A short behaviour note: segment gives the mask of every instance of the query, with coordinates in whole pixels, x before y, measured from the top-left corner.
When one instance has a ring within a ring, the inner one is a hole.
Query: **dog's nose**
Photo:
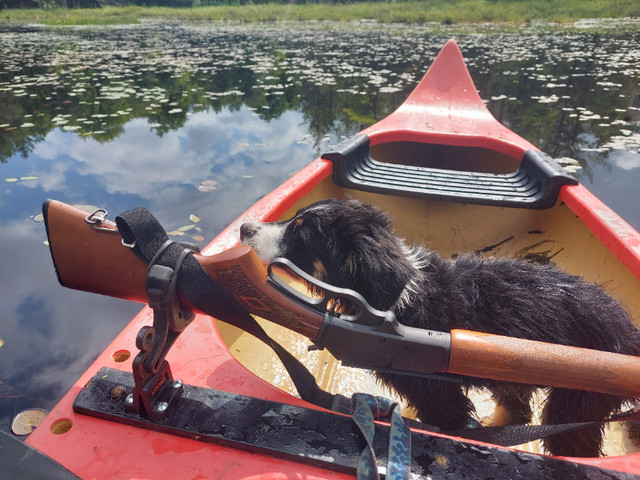
[[[243,223],[240,228],[240,237],[241,241],[243,241],[254,236],[257,230],[255,224],[254,224],[250,222],[246,222],[248,223]]]

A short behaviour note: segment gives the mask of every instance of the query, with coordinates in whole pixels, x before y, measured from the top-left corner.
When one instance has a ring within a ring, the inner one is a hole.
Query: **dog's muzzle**
[[[259,228],[260,227],[251,222],[246,222],[241,225],[240,230],[240,239],[243,244],[247,240],[255,236]]]

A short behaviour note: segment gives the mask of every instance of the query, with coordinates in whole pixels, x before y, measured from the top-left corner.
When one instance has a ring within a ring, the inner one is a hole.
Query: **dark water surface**
[[[0,273],[0,428],[7,430],[14,413],[33,406],[50,409],[139,309],[139,305],[59,287],[50,259],[39,208],[48,196],[72,204],[102,206],[115,214],[144,204],[175,237],[205,244],[248,207],[325,149],[392,112],[412,90],[451,34],[430,32],[428,28],[305,26],[199,26],[154,24],[133,27],[0,31]],[[546,34],[530,29],[523,33],[455,34],[482,97],[499,121],[555,157],[569,157],[578,162],[566,161],[584,184],[636,228],[640,228],[640,98],[640,33],[581,33]]]

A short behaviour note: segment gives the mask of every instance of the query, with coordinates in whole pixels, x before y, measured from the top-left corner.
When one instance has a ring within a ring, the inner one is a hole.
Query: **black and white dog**
[[[241,243],[252,247],[263,261],[268,262],[276,257],[285,257],[305,271],[330,284],[356,290],[376,309],[393,311],[400,323],[410,326],[442,331],[464,329],[634,355],[640,355],[640,334],[621,305],[597,286],[553,267],[512,259],[484,259],[472,254],[459,255],[455,260],[448,260],[425,248],[408,245],[394,234],[390,218],[377,208],[356,200],[323,200],[300,210],[291,220],[272,223],[246,223],[241,226]],[[532,414],[530,400],[534,386],[467,377],[463,386],[452,382],[377,372],[378,378],[396,390],[417,412],[422,421],[447,431],[464,428],[475,415],[474,406],[465,394],[467,386],[489,389],[503,417],[498,423],[515,424],[529,423]],[[619,408],[626,398],[590,392],[555,388],[549,390],[542,415],[543,423],[552,424],[603,419]],[[601,453],[602,429],[596,426],[570,433],[554,435],[544,440],[545,447],[554,455],[597,456]],[[630,434],[640,434],[640,426],[634,421]]]

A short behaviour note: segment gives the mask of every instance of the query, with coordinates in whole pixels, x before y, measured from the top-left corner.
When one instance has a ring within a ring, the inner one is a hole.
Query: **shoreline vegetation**
[[[432,24],[452,25],[457,24],[495,24],[506,29],[534,24],[570,25],[581,19],[639,18],[640,14],[640,3],[635,0],[543,0],[539,1],[509,0],[425,0],[419,1],[401,1],[346,3],[310,3],[298,4],[264,3],[257,4],[202,6],[183,8],[133,5],[70,9],[66,8],[0,9],[0,27],[29,24],[51,25],[111,25],[134,24],[146,21],[208,22],[227,21],[246,23],[290,21],[297,22],[327,21],[336,22],[355,22],[364,20],[381,23],[395,23],[411,25]]]

